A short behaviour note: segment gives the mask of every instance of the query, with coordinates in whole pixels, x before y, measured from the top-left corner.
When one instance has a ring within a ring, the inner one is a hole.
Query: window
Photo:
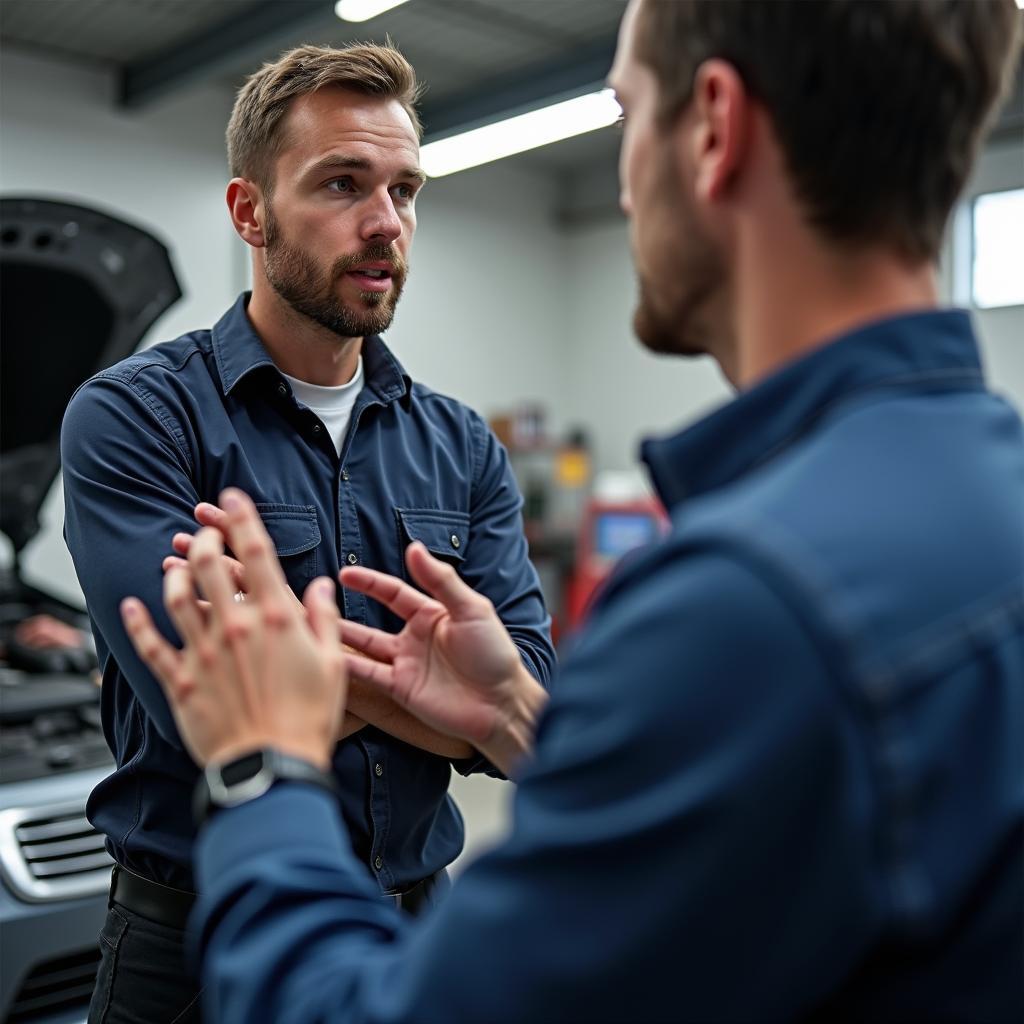
[[[971,279],[971,296],[974,306],[983,309],[1024,304],[1024,187],[979,195],[973,203],[972,212],[973,229]]]

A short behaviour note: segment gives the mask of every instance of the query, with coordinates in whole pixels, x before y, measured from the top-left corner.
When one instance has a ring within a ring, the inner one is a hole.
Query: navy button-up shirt
[[[985,388],[967,316],[936,311],[869,325],[791,364],[686,432],[646,448],[647,460],[673,518],[670,534],[618,571],[561,674],[516,798],[514,831],[507,843],[469,867],[431,916],[411,923],[373,897],[329,800],[310,786],[284,785],[213,820],[198,839],[198,874],[207,895],[196,914],[210,1019],[226,1024],[340,1022],[368,1024],[815,1020],[1020,1021],[1024,1015],[1024,437],[1018,413]]]
[[[87,811],[119,863],[174,887],[192,888],[190,795],[198,772],[185,751],[160,688],[133,651],[119,621],[118,604],[124,596],[136,593],[157,613],[157,623],[170,638],[176,635],[161,606],[162,562],[175,532],[195,530],[192,508],[198,501],[215,501],[225,485],[239,486],[252,496],[276,545],[289,583],[299,595],[317,574],[336,575],[341,565],[359,563],[402,576],[404,548],[419,539],[493,602],[531,672],[546,685],[554,662],[549,623],[522,531],[520,495],[502,447],[479,416],[464,405],[411,381],[379,337],[367,338],[362,349],[366,383],[357,400],[341,457],[313,412],[298,403],[248,322],[244,294],[211,331],[200,331],[138,353],[94,377],[71,399],[62,430],[66,537],[89,608],[103,674],[101,714],[118,769],[93,792]],[[451,862],[463,846],[463,821],[447,793],[451,763],[368,726],[338,746],[335,758],[343,815],[360,857],[385,891],[403,890]],[[402,623],[359,593],[338,591],[344,617],[395,632]],[[454,765],[463,773],[488,767],[481,759]]]

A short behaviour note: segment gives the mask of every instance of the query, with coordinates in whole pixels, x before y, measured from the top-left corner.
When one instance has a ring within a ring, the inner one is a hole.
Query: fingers
[[[219,529],[226,537],[228,525],[228,517],[226,512],[212,503],[206,502],[201,502],[195,506],[194,515],[197,521],[202,525]]]
[[[180,532],[174,535],[172,539],[172,549],[179,555],[186,558],[193,538],[191,534]]]
[[[250,594],[258,600],[286,596],[287,586],[274,546],[251,499],[241,491],[231,488],[222,493],[221,503],[227,515],[227,533],[231,547],[244,568]]]
[[[355,677],[374,688],[384,695],[402,704],[396,693],[393,667],[363,656],[346,652],[343,657],[350,677]]]
[[[189,645],[195,645],[201,642],[203,637],[203,617],[199,609],[191,572],[173,566],[164,578],[163,595],[164,604],[175,627],[181,638]]]
[[[454,618],[469,618],[479,614],[482,607],[482,598],[464,582],[450,565],[433,557],[421,542],[415,541],[406,550],[406,563],[415,582],[444,605]]]
[[[137,598],[126,598],[121,604],[122,620],[130,640],[139,656],[171,698],[180,696],[175,681],[178,676],[178,667],[182,656],[157,630],[147,610]]]
[[[342,619],[339,623],[341,640],[359,652],[379,661],[392,662],[397,651],[398,641],[396,636],[361,624]]]
[[[244,567],[236,560],[226,555],[222,555],[222,561],[231,578],[236,591],[246,592]],[[166,556],[162,563],[163,572],[167,572],[172,567],[188,568],[187,558],[172,556]],[[191,547],[192,535],[178,534],[173,542],[176,546],[178,536],[187,538],[188,544],[183,547],[185,555]]]
[[[394,577],[374,570],[361,567],[343,568],[339,577],[343,586],[363,593],[384,605],[404,620],[408,620],[425,606],[435,603],[427,596]]]
[[[219,530],[204,527],[196,535],[190,548],[188,564],[199,587],[209,601],[214,613],[222,620],[233,611],[236,587],[223,555],[223,537]]]
[[[339,614],[335,598],[335,584],[328,577],[320,577],[312,581],[305,590],[302,602],[307,614],[311,629],[318,640],[329,647],[340,646],[338,623]]]

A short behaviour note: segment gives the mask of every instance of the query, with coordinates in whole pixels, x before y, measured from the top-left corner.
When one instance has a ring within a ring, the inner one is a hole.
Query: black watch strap
[[[338,790],[333,776],[309,762],[280,752],[272,748],[262,748],[225,763],[208,765],[198,780],[193,796],[193,813],[197,826],[202,824],[217,810],[240,805],[261,796],[279,781],[302,781],[322,787],[333,795],[337,795]]]

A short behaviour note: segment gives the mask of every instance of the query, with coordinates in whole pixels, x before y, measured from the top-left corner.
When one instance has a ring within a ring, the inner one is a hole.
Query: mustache
[[[389,264],[393,278],[404,279],[408,271],[407,263],[401,254],[390,245],[376,245],[367,247],[363,252],[340,257],[335,261],[332,271],[335,280],[359,266],[368,262],[381,262]]]

